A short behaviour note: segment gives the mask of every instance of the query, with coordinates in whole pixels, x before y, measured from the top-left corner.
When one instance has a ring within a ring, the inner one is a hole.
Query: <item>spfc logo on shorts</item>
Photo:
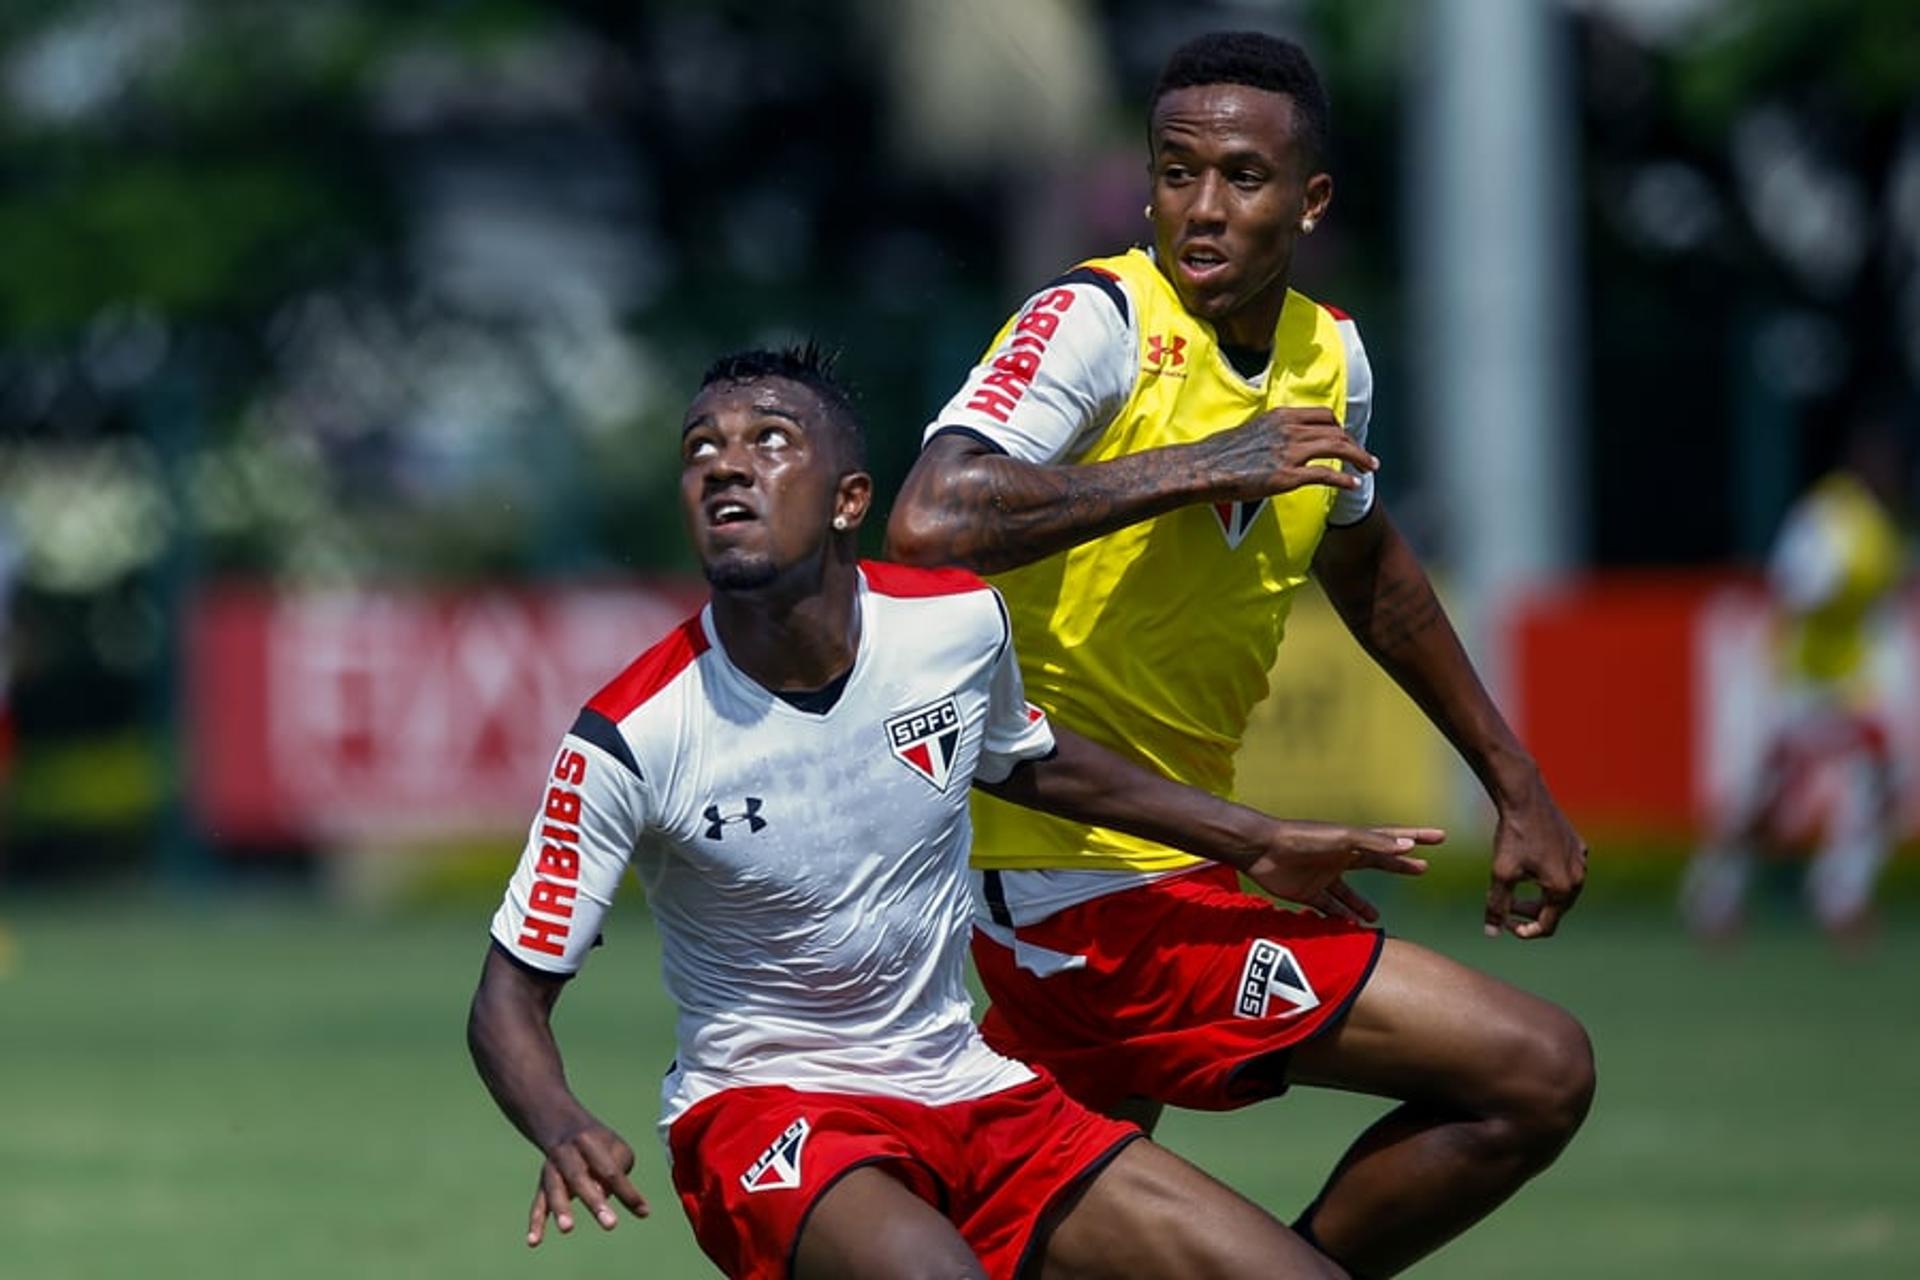
[[[960,717],[955,699],[949,698],[890,719],[884,723],[892,754],[941,792],[946,791],[960,738]]]
[[[1262,939],[1251,943],[1240,981],[1235,1008],[1236,1016],[1253,1019],[1271,1016],[1290,1018],[1317,1008],[1320,1002],[1290,950],[1279,944]],[[1277,1000],[1282,1007],[1272,1007]]]
[[[1267,499],[1263,497],[1252,501],[1225,502],[1212,504],[1212,509],[1230,549],[1237,548],[1265,509]]]
[[[795,1120],[753,1163],[741,1177],[742,1187],[750,1193],[793,1188],[800,1185],[802,1152],[810,1131],[810,1122],[804,1116]]]

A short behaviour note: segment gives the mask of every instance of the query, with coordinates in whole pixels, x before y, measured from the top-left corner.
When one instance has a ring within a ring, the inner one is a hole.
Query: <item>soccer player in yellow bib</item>
[[[960,563],[991,575],[1009,605],[1028,695],[1059,722],[1182,781],[1226,794],[1249,711],[1264,695],[1293,593],[1314,573],[1358,640],[1443,730],[1483,781],[1499,813],[1486,932],[1548,937],[1584,882],[1585,850],[1476,676],[1421,567],[1375,498],[1365,432],[1373,379],[1352,320],[1289,289],[1293,244],[1327,215],[1326,97],[1306,56],[1291,42],[1238,33],[1205,36],[1174,52],[1153,95],[1149,127],[1153,250],[1090,260],[1040,290],[1019,310],[935,421],[889,521],[891,551],[911,563]],[[1397,1098],[1402,1104],[1359,1137],[1295,1228],[1353,1275],[1392,1275],[1467,1228],[1553,1160],[1585,1117],[1594,1081],[1591,1050],[1581,1025],[1557,1007],[1439,955],[1364,927],[1377,913],[1343,884],[1304,912],[1283,912],[1170,847],[981,800],[975,804],[976,961],[993,1004],[982,1027],[996,1047],[1044,1066],[1088,1104],[1152,1124],[1162,1105],[1230,1109],[1306,1083]]]
[[[1874,424],[1855,431],[1840,466],[1816,482],[1789,511],[1772,551],[1768,577],[1778,617],[1778,685],[1767,745],[1759,767],[1720,822],[1721,831],[1693,860],[1682,886],[1682,907],[1690,928],[1704,938],[1722,939],[1738,930],[1757,849],[1780,855],[1815,850],[1803,889],[1818,924],[1839,941],[1858,942],[1870,933],[1873,886],[1892,846],[1893,762],[1871,669],[1875,622],[1901,577],[1903,550],[1895,518],[1905,452],[1892,428]]]

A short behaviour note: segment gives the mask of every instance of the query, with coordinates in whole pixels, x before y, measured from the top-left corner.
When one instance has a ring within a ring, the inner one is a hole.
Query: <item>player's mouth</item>
[[[1184,246],[1177,256],[1178,272],[1183,281],[1192,286],[1203,287],[1216,284],[1232,265],[1224,252],[1212,244],[1195,243]]]
[[[757,514],[748,504],[736,497],[722,496],[709,499],[703,506],[709,528],[718,528],[758,520]]]

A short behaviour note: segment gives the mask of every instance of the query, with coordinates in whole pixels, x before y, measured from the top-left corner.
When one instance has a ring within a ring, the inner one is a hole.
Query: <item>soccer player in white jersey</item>
[[[1330,1276],[1344,1274],[1273,1217],[1119,1122],[1081,1108],[1045,1076],[988,1048],[973,1025],[963,972],[972,901],[967,869],[969,788],[1173,842],[1241,869],[1274,893],[1335,913],[1368,910],[1341,875],[1355,866],[1417,874],[1426,865],[1408,852],[1441,832],[1281,822],[1150,774],[1063,730],[1026,702],[999,594],[969,573],[858,562],[855,535],[871,500],[854,413],[812,351],[734,356],[713,367],[684,422],[681,501],[713,600],[589,701],[557,753],[523,858],[492,925],[493,944],[472,1007],[468,1039],[481,1075],[508,1118],[545,1153],[527,1236],[538,1245],[550,1215],[567,1232],[575,1197],[608,1229],[617,1201],[644,1215],[630,1148],[570,1093],[548,1019],[563,984],[593,945],[623,867],[634,865],[661,931],[663,980],[678,1007],[677,1057],[663,1084],[663,1124],[676,1190],[703,1249],[729,1275],[743,1277],[1009,1277],[1029,1271],[1090,1276]]]

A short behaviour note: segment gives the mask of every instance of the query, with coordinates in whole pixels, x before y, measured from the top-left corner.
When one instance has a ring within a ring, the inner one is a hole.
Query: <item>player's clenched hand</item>
[[[1583,887],[1586,874],[1587,847],[1541,783],[1534,784],[1520,802],[1500,807],[1494,840],[1490,887],[1486,901],[1484,928],[1490,938],[1506,930],[1525,940],[1552,936],[1562,916],[1574,906]],[[1519,900],[1515,891],[1527,883],[1538,885],[1539,896]]]
[[[1363,473],[1375,471],[1379,461],[1345,431],[1329,409],[1317,408],[1275,408],[1238,427],[1213,435],[1195,445],[1204,466],[1215,477],[1217,501],[1249,501],[1313,484],[1352,489],[1361,482],[1342,468],[1308,465],[1317,461],[1334,460]]]
[[[648,1216],[649,1205],[628,1177],[636,1161],[634,1151],[618,1134],[598,1123],[591,1123],[547,1146],[537,1191],[532,1204],[527,1239],[529,1246],[538,1246],[544,1237],[547,1219],[551,1215],[562,1234],[573,1230],[572,1201],[577,1198],[604,1230],[612,1230],[619,1221],[610,1201],[617,1199],[639,1217]]]
[[[1344,873],[1353,870],[1379,870],[1402,875],[1420,875],[1428,868],[1426,860],[1411,853],[1417,847],[1443,842],[1446,833],[1438,828],[1389,827],[1371,828],[1313,822],[1274,821],[1264,851],[1245,871],[1260,886],[1277,897],[1304,905],[1326,915],[1367,924],[1378,919],[1378,909],[1344,881]]]

